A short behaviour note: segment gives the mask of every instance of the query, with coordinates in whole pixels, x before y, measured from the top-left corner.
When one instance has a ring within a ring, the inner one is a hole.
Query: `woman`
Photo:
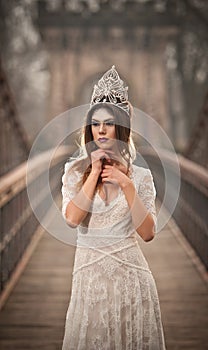
[[[71,298],[66,317],[65,333],[62,350],[125,349],[165,349],[164,339],[158,297],[155,283],[148,265],[139,247],[137,239],[138,234],[145,242],[154,239],[156,222],[155,203],[155,188],[150,170],[132,164],[135,156],[131,134],[131,108],[127,98],[126,90],[114,66],[100,80],[94,90],[90,109],[87,115],[84,130],[84,139],[86,155],[66,163],[62,186],[63,202],[62,210],[64,218],[71,227],[77,227],[78,233],[77,246],[74,265]]]

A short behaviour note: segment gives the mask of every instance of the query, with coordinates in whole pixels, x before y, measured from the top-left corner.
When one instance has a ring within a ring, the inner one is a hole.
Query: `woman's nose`
[[[105,132],[105,124],[104,123],[100,123],[99,130],[99,132]]]

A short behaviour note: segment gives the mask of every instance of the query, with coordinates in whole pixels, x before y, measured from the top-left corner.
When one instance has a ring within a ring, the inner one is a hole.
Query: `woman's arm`
[[[65,217],[67,222],[71,227],[75,227],[81,223],[84,220],[88,213],[94,196],[98,179],[100,174],[102,170],[102,159],[104,158],[110,161],[109,153],[114,153],[110,150],[104,151],[102,149],[98,149],[91,153],[91,160],[92,168],[90,173],[86,180],[81,189],[69,202],[66,207]]]
[[[137,232],[142,238],[145,241],[149,241],[153,239],[155,234],[154,229],[154,221],[152,215],[148,211],[139,196],[132,181],[129,179],[130,180],[123,181],[121,185],[121,187],[124,193],[129,206],[131,211],[132,219],[135,228]]]
[[[78,193],[68,204],[66,208],[66,215],[65,215],[67,223],[72,227],[75,227],[81,223],[84,219],[88,213],[91,203],[92,199],[93,199],[97,182],[99,176],[99,172],[92,172],[92,170],[81,189]]]
[[[149,241],[153,239],[155,234],[154,229],[154,221],[152,216],[143,203],[142,199],[140,198],[134,185],[130,178],[125,174],[114,166],[106,165],[101,175],[103,179],[103,182],[108,181],[116,182],[120,186],[124,193],[130,209],[133,223],[137,233],[141,236],[144,241]]]

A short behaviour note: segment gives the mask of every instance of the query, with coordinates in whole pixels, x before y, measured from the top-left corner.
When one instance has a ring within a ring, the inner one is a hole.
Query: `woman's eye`
[[[107,121],[103,123],[105,126],[114,126],[115,124],[116,123],[112,120],[113,121]],[[100,126],[100,123],[95,121],[92,121],[91,124],[92,126],[96,127]]]

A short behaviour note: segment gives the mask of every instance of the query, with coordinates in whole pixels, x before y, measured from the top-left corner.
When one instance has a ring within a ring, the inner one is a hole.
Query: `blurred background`
[[[28,201],[26,185],[26,163],[35,138],[44,126],[66,110],[90,102],[93,85],[113,64],[129,88],[129,99],[133,105],[153,117],[164,130],[173,144],[178,155],[181,174],[181,187],[179,199],[173,215],[173,222],[165,228],[166,238],[149,250],[149,258],[155,266],[155,257],[161,254],[161,246],[166,254],[166,265],[162,259],[155,269],[164,317],[164,324],[169,349],[208,349],[208,340],[206,332],[208,324],[207,310],[208,226],[207,214],[208,180],[208,2],[204,0],[93,0],[0,0],[0,216],[1,224],[0,261],[1,265],[0,302],[2,309],[0,343],[3,349],[28,349],[31,337],[34,348],[60,349],[65,311],[70,292],[70,284],[66,268],[74,253],[61,243],[45,237]],[[48,211],[47,196],[43,187],[47,152],[43,152],[41,157],[36,161],[28,186],[37,198],[37,207],[43,218]],[[63,165],[70,153],[70,148],[65,147],[55,154],[50,170],[50,186],[54,197],[60,204],[60,188]],[[157,191],[158,209],[165,195],[164,174],[159,158],[150,148],[143,155],[153,173]],[[173,187],[177,176],[172,157],[164,151],[164,158]],[[43,317],[48,314],[55,321],[61,309],[62,313],[53,325]],[[57,251],[61,254],[56,267],[52,264]],[[56,303],[57,308],[51,316],[49,311]],[[175,266],[176,252],[181,265]],[[28,337],[24,335],[27,327],[31,327]],[[175,251],[170,250],[170,241],[175,247]],[[43,312],[43,299],[48,308]],[[175,310],[182,315],[179,322]],[[74,138],[64,145],[73,145]],[[51,280],[51,271],[56,271],[53,275],[53,284]],[[48,281],[47,286],[41,287],[44,281]],[[35,305],[35,311],[30,308],[31,304]],[[178,271],[183,271],[182,275],[177,275]],[[47,303],[50,294],[53,298]],[[197,317],[193,320],[191,313]],[[178,288],[183,294],[178,294]]]

